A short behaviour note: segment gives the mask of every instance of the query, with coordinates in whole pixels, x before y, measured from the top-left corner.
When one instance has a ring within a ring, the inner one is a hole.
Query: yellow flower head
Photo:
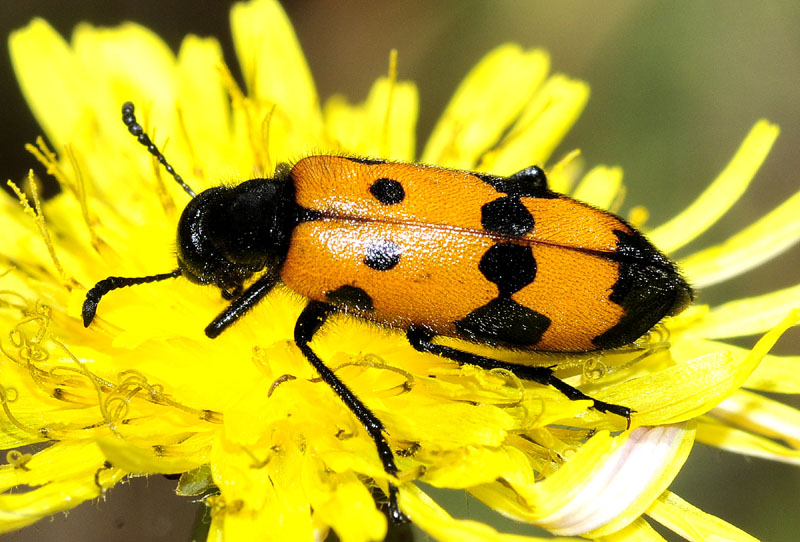
[[[634,409],[629,431],[623,418],[591,409],[591,401],[571,401],[554,389],[520,379],[508,371],[479,369],[413,350],[402,335],[350,318],[335,318],[313,342],[317,355],[381,420],[400,472],[388,475],[364,428],[317,374],[291,339],[304,301],[284,288],[274,291],[230,331],[211,341],[201,332],[224,305],[218,291],[178,279],[118,290],[105,298],[94,324],[84,329],[80,310],[88,289],[107,276],[141,277],[175,269],[174,235],[187,195],[129,135],[118,118],[122,102],[133,101],[144,129],[194,191],[273,174],[277,165],[313,154],[355,154],[414,162],[417,91],[413,84],[396,80],[394,67],[375,83],[365,103],[354,106],[337,96],[320,106],[311,76],[288,19],[274,0],[256,0],[234,6],[230,20],[247,91],[237,88],[215,40],[186,37],[176,57],[156,35],[133,23],[109,30],[81,25],[68,45],[45,21],[37,20],[11,36],[11,54],[20,84],[53,149],[41,141],[29,149],[61,185],[60,195],[41,202],[34,178],[13,197],[0,195],[0,227],[4,233],[0,294],[0,444],[11,451],[0,471],[0,532],[8,532],[101,495],[131,474],[182,474],[179,493],[204,496],[212,517],[209,540],[312,540],[332,529],[343,542],[382,540],[389,524],[377,504],[396,485],[399,509],[420,527],[439,540],[523,540],[480,523],[452,518],[429,497],[422,485],[464,489],[500,513],[561,535],[613,540],[660,540],[644,515],[691,539],[752,539],[739,530],[692,507],[667,490],[696,439],[729,450],[796,463],[800,460],[800,413],[757,392],[798,393],[797,359],[767,354],[781,333],[797,321],[798,287],[712,308],[699,304],[665,322],[631,346],[601,353],[562,355],[496,351],[476,346],[471,350],[515,362],[558,367],[557,375],[596,399]],[[551,188],[602,208],[618,207],[622,190],[620,168],[599,166],[584,173],[577,151],[552,162],[551,154],[587,103],[588,86],[561,75],[550,75],[548,54],[505,44],[487,55],[463,81],[418,157],[422,163],[508,175],[535,163],[546,167]],[[742,273],[789,247],[800,236],[799,194],[724,243],[696,252],[679,262],[689,282],[700,288]],[[648,235],[667,254],[683,247],[719,219],[743,193],[778,135],[775,125],[758,121],[728,166],[691,207]],[[765,333],[752,350],[727,345],[718,339]],[[35,455],[13,449],[41,442]],[[630,221],[643,222],[641,210]]]

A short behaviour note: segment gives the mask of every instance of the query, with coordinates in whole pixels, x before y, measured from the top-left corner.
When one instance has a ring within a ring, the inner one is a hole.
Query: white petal
[[[624,526],[617,524],[622,516],[629,517],[628,522],[632,521],[671,483],[672,475],[665,481],[663,475],[677,462],[682,464],[688,454],[687,444],[693,440],[693,431],[686,428],[685,423],[665,426],[640,427],[631,431],[629,438],[613,452],[568,504],[538,523],[556,535],[578,535],[598,530],[612,522],[617,523],[615,530]],[[607,533],[592,533],[595,537]]]

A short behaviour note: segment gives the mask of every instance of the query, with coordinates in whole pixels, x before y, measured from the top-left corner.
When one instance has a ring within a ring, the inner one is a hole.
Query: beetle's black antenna
[[[113,290],[129,286],[166,280],[171,278],[175,278],[181,275],[180,268],[168,273],[142,277],[109,277],[100,281],[91,289],[87,293],[82,309],[82,314],[84,326],[88,327],[94,319],[99,302],[104,295]]]
[[[158,161],[175,180],[192,198],[196,197],[196,193],[188,186],[182,178],[166,160],[164,156],[155,145],[144,131],[142,126],[137,121],[134,112],[134,106],[132,102],[125,102],[122,107],[122,119],[131,134],[137,137],[137,141],[148,149],[151,154],[156,157]]]

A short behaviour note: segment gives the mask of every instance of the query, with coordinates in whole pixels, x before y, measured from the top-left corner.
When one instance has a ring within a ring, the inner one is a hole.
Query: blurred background
[[[628,193],[622,215],[634,205],[645,205],[652,215],[648,224],[656,226],[688,205],[726,164],[756,119],[766,118],[782,126],[781,136],[750,190],[719,224],[680,254],[721,241],[768,212],[800,188],[800,99],[800,2],[642,2],[618,0],[590,3],[576,0],[486,1],[477,0],[399,1],[354,0],[347,2],[283,1],[302,44],[322,99],[341,92],[354,102],[364,99],[373,80],[387,72],[389,50],[399,49],[399,78],[417,81],[421,98],[418,140],[423,142],[462,77],[489,50],[507,40],[550,51],[553,69],[587,81],[593,90],[587,109],[555,156],[580,147],[588,165],[602,163],[623,166]],[[800,527],[800,470],[697,446],[672,489],[690,502],[765,540],[796,540]],[[106,500],[84,504],[66,517],[58,516],[5,538],[19,542],[33,540],[188,540],[198,506],[171,494],[175,483],[155,476],[115,487]],[[176,51],[184,34],[214,35],[221,41],[229,67],[236,69],[227,16],[230,1],[168,1],[28,0],[21,2],[0,2],[0,24],[3,36],[41,15],[68,39],[74,26],[82,21],[109,27],[131,19],[156,31]],[[1,111],[0,160],[2,177],[19,180],[37,163],[22,147],[41,134],[19,91],[6,53],[0,56]],[[800,283],[800,250],[796,247],[774,261],[739,278],[701,292],[701,301],[710,304]],[[475,517],[486,512],[481,505],[458,494],[450,495],[453,515]],[[800,354],[800,333],[794,329],[776,346],[776,353]],[[517,526],[504,520],[490,520],[501,530],[517,530]],[[753,337],[738,341],[743,346],[753,345]],[[518,532],[534,533],[524,526]]]

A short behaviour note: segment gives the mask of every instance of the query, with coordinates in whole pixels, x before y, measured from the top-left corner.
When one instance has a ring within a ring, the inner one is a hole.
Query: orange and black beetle
[[[132,103],[123,105],[123,122],[193,198],[182,213],[177,232],[178,270],[141,278],[107,277],[88,292],[82,311],[86,327],[94,318],[100,299],[112,289],[182,276],[196,283],[217,286],[231,303],[204,331],[210,339],[218,336],[281,283],[310,300],[295,324],[294,340],[306,358],[360,420],[375,443],[385,470],[393,476],[398,472],[380,420],[322,362],[308,344],[331,313],[342,312],[404,331],[413,348],[484,368],[505,368],[520,377],[556,387],[572,399],[591,399],[553,376],[552,368],[512,364],[434,343],[435,336],[447,336],[504,348],[575,352],[618,347],[636,340],[664,317],[681,312],[692,300],[693,293],[672,262],[622,219],[549,190],[543,170],[533,166],[507,177],[418,165],[332,155],[310,156],[290,167],[282,165],[271,179],[252,179],[234,187],[215,187],[196,195],[172,169],[135,119]],[[630,418],[630,408],[594,400],[594,408]],[[400,518],[391,488],[393,515]]]

